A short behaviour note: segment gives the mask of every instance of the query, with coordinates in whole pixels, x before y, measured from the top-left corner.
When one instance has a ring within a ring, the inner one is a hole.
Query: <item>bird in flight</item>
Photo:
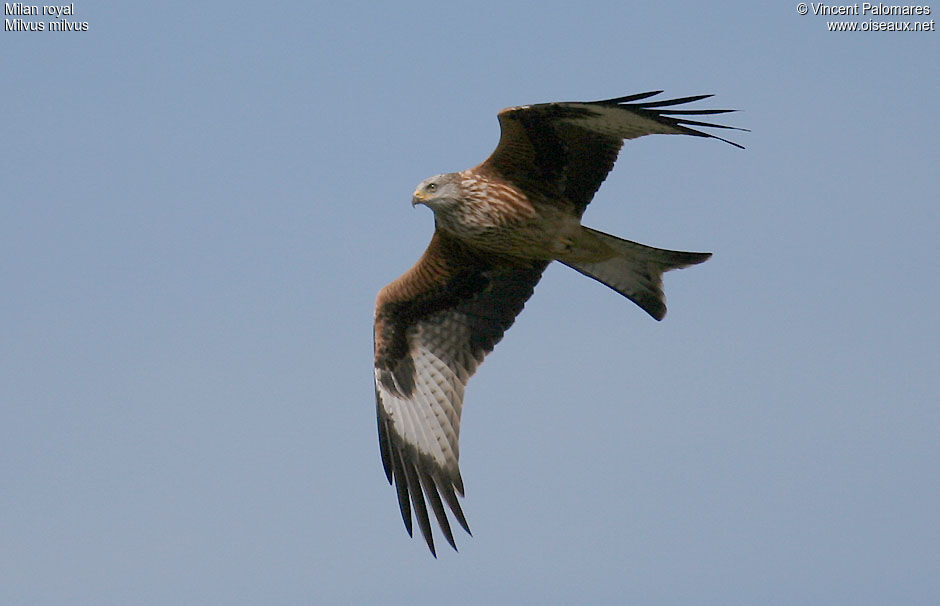
[[[379,441],[384,473],[396,489],[404,526],[412,535],[412,510],[429,549],[436,556],[428,505],[449,545],[457,549],[444,503],[463,530],[471,532],[457,497],[465,492],[458,466],[459,428],[465,385],[520,312],[549,262],[556,260],[622,294],[659,321],[666,313],[662,282],[662,272],[702,263],[711,253],[668,251],[625,240],[581,225],[580,218],[614,164],[624,141],[650,134],[681,134],[718,139],[740,148],[738,144],[695,128],[733,129],[691,118],[734,111],[719,109],[674,109],[711,96],[705,95],[654,101],[661,90],[594,102],[555,102],[508,108],[498,113],[501,135],[495,151],[480,165],[463,171],[432,176],[417,185],[411,205],[425,205],[434,212],[435,230],[426,251],[412,268],[377,294],[374,321],[374,369]]]

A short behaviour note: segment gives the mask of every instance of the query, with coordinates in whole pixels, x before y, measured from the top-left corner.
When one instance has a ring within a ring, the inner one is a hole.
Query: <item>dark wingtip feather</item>
[[[685,119],[683,118],[677,118],[676,123],[683,125],[690,125],[706,127],[749,132],[749,130],[744,128],[718,124],[699,121]],[[733,110],[725,110],[728,111],[735,111]]]
[[[621,104],[640,100],[655,96],[660,94],[665,91],[659,90],[651,91],[625,96],[597,101],[593,102],[599,104]]]
[[[456,552],[457,549],[455,540],[442,502],[434,481],[427,473],[419,471],[420,480],[425,494],[437,521],[447,541]]]
[[[440,492],[444,499],[447,503],[461,527],[470,535],[473,536],[461,507],[452,488],[444,487]]]
[[[657,91],[592,102],[597,104],[618,106],[628,110],[648,117],[681,130],[686,134],[696,136],[717,139],[741,149],[745,149],[743,145],[718,136],[691,128],[693,126],[750,132],[749,129],[687,119],[681,116],[712,115],[733,112],[738,110],[720,109],[660,109],[694,102],[710,98],[713,94],[706,94],[656,101],[643,101],[662,92]]]
[[[436,558],[437,556],[434,544],[428,512],[422,493],[421,485],[417,470],[412,464],[405,464],[405,472],[407,477],[408,489],[411,495],[411,499],[418,525],[432,554]]]
[[[412,516],[406,476],[404,470],[403,463],[400,456],[393,456],[395,484],[400,509],[403,521],[409,536],[413,538]]]
[[[432,473],[425,471],[427,462],[414,462],[399,446],[387,423],[380,419],[379,432],[383,458],[388,455],[387,465],[396,490],[402,519],[409,536],[414,537],[413,523],[415,520],[432,554],[437,557],[428,507],[433,511],[436,520],[448,543],[456,552],[457,548],[453,531],[444,505],[445,501],[456,520],[467,533],[472,536],[465,516],[457,499],[455,489],[463,490],[463,486],[458,472],[455,478],[439,477]]]
[[[393,478],[392,449],[388,433],[387,420],[384,418],[380,410],[378,417],[378,424],[379,444],[382,463],[385,474],[390,485],[393,483]],[[376,393],[378,402],[378,391]]]
[[[711,138],[724,142],[733,146],[740,149],[746,149],[743,145],[722,137],[715,135],[687,128],[686,130],[689,135]],[[742,128],[737,130],[743,130]],[[733,127],[727,127],[730,128],[735,128]]]
[[[696,95],[679,98],[663,100],[645,103],[641,104],[645,108],[650,108],[665,107],[695,102],[715,96],[712,94],[703,94],[701,95]]]
[[[727,109],[703,109],[699,110],[659,110],[658,114],[665,115],[709,115],[735,112],[739,110]]]

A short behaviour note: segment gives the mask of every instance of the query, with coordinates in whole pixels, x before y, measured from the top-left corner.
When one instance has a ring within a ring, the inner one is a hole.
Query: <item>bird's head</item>
[[[424,204],[433,210],[442,210],[459,203],[461,199],[459,180],[455,173],[447,173],[433,176],[421,182],[415,190],[412,199],[412,205]]]

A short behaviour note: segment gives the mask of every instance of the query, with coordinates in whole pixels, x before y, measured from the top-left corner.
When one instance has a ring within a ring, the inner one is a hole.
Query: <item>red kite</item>
[[[436,228],[426,252],[410,270],[379,292],[375,307],[374,364],[379,439],[383,466],[390,484],[395,485],[406,530],[412,535],[412,509],[430,550],[436,556],[428,512],[428,503],[448,543],[456,549],[444,502],[464,531],[471,532],[456,496],[465,490],[458,467],[459,427],[465,384],[522,310],[547,265],[554,259],[612,288],[660,321],[666,313],[661,275],[666,271],[702,263],[711,253],[681,252],[648,247],[581,226],[580,217],[614,164],[624,140],[651,134],[682,134],[719,139],[740,148],[736,143],[692,128],[734,128],[688,118],[734,110],[671,108],[710,97],[706,95],[648,102],[658,91],[593,102],[558,102],[508,108],[498,114],[502,133],[497,148],[486,161],[472,169],[429,177],[415,189],[411,202],[432,208]]]

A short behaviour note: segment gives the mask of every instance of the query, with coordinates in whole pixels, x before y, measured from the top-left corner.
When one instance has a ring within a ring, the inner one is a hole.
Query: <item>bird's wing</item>
[[[446,502],[457,521],[469,534],[469,528],[455,494],[463,495],[463,485],[458,466],[459,426],[465,383],[511,325],[540,278],[548,262],[501,259],[481,256],[437,230],[424,254],[411,270],[381,290],[376,301],[374,334],[375,348],[375,383],[381,456],[388,481],[396,486],[401,513],[408,532],[412,533],[412,508],[428,547],[435,553],[427,507],[429,503],[441,529],[450,545],[457,549],[442,501]]]
[[[689,117],[724,113],[735,110],[711,109],[671,109],[675,106],[702,100],[712,95],[703,95],[656,101],[646,101],[663,91],[654,91],[617,98],[590,102],[557,102],[507,108],[498,114],[502,135],[495,150],[477,169],[495,172],[525,190],[542,192],[552,199],[562,198],[569,201],[580,216],[614,165],[624,140],[651,134],[682,134],[719,139],[737,147],[741,145],[699,130],[693,127],[746,130],[695,120]]]

